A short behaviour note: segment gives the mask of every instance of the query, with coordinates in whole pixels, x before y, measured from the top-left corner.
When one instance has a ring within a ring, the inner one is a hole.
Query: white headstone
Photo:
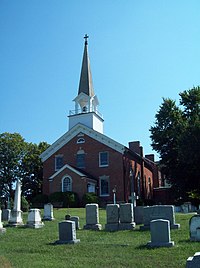
[[[144,206],[143,213],[144,211],[143,215],[144,225],[142,226],[140,226],[140,230],[146,230],[150,228],[150,223],[152,220],[161,219],[169,220],[171,229],[176,229],[180,228],[180,224],[176,224],[175,221],[175,219],[174,206],[168,205],[155,205],[157,206],[145,207]]]
[[[102,227],[100,223],[99,225],[99,211],[98,204],[87,204],[86,207],[86,226],[85,224],[84,229],[101,230]]]
[[[53,211],[53,205],[50,203],[46,204],[44,206],[44,213],[43,220],[50,221],[54,220]]]
[[[54,243],[59,244],[74,244],[80,242],[80,239],[76,239],[76,233],[75,222],[73,221],[66,220],[59,223],[59,240]]]
[[[156,220],[152,220],[150,224],[151,237],[151,241],[147,243],[147,246],[152,247],[170,247],[174,246],[174,242],[172,240],[171,242],[170,233],[170,222],[167,220],[160,219]]]
[[[7,229],[3,228],[3,224],[1,220],[2,218],[2,212],[0,209],[0,234],[7,232],[6,231],[6,230]]]
[[[30,209],[28,214],[27,227],[33,228],[37,229],[35,228],[41,228],[45,225],[44,224],[41,220],[41,214],[39,209]]]
[[[196,215],[195,215],[191,217],[189,222],[190,236],[190,240],[193,241],[200,241],[200,215],[198,214]]]
[[[18,178],[16,185],[15,195],[14,200],[14,207],[12,211],[11,209],[11,213],[9,221],[9,225],[14,226],[23,225],[22,213],[21,208],[21,183],[19,179]]]
[[[135,228],[134,215],[133,208],[133,204],[131,203],[123,203],[121,204],[120,205],[120,220],[119,229],[122,230],[133,230]]]
[[[119,205],[117,204],[109,204],[106,206],[106,210],[107,222],[105,225],[105,230],[108,231],[118,231],[119,227]]]

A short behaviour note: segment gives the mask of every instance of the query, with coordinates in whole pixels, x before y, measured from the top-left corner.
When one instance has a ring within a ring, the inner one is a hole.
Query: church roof
[[[90,62],[88,52],[88,44],[87,40],[88,36],[86,34],[85,37],[85,43],[83,56],[81,72],[79,86],[78,94],[83,93],[84,93],[89,96],[92,97],[95,95],[94,92],[93,86],[92,77],[90,66]]]
[[[73,138],[79,134],[80,133],[81,133],[85,134],[103,144],[121,153],[124,153],[125,149],[125,146],[108,137],[107,136],[96,131],[86,126],[79,123],[76,125],[67,132],[56,141],[49,147],[48,147],[46,151],[43,152],[40,156],[43,162],[45,161],[54,154],[61,148],[66,144]]]

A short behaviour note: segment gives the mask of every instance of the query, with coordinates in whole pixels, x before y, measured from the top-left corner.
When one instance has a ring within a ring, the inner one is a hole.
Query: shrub
[[[78,195],[76,193],[72,192],[54,192],[56,193],[52,193],[49,197],[49,201],[53,203],[62,202],[62,207],[77,207],[79,206],[79,202]]]
[[[93,203],[97,203],[98,205],[99,201],[98,196],[94,193],[87,193],[83,195],[82,201],[82,205],[85,206],[87,204]]]
[[[29,204],[25,197],[23,195],[21,198],[21,208],[23,212],[27,212],[29,209]]]
[[[31,203],[32,201],[32,207],[36,207],[39,208],[44,206],[44,204],[48,203],[48,196],[43,194],[40,194],[36,195],[36,196],[32,198]]]

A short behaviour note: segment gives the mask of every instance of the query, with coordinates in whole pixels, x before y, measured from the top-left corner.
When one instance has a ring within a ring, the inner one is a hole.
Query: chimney
[[[146,158],[154,162],[155,162],[154,155],[155,154],[148,154],[150,155],[145,155],[145,159]]]
[[[129,149],[138,154],[141,156],[143,156],[143,148],[144,147],[140,146],[140,141],[132,141],[134,142],[129,142]]]

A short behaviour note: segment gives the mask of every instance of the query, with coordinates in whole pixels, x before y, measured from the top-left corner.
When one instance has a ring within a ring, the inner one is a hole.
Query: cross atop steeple
[[[89,44],[88,43],[87,40],[89,37],[86,33],[84,37],[85,41],[85,45]]]

